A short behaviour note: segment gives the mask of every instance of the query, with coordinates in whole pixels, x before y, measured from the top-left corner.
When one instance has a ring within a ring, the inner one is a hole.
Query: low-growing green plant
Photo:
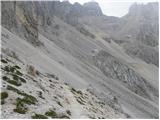
[[[71,88],[72,93],[73,92],[75,92],[77,91],[73,88]]]
[[[21,86],[22,85],[19,81],[13,80],[9,80],[5,81],[13,85],[17,86]]]
[[[28,110],[29,109],[25,106],[24,101],[23,101],[19,98],[17,98],[16,101],[17,102],[16,105],[16,109],[13,109],[13,111],[21,114],[25,114]]]
[[[10,70],[9,66],[4,66],[6,67],[2,68],[4,71],[9,72],[10,72]]]
[[[78,99],[81,97],[77,98],[77,102],[78,102],[82,105],[86,105],[82,102],[85,102],[81,100],[83,99]]]
[[[8,93],[6,92],[1,92],[1,99],[4,99],[8,97]]]
[[[21,69],[18,65],[14,65],[16,66],[13,66],[14,68]]]
[[[47,116],[40,114],[36,114],[35,112],[35,115],[31,116],[33,120],[34,119],[48,119],[48,117],[45,117]]]
[[[14,74],[12,74],[12,76],[14,80],[18,80],[19,78],[19,76]]]
[[[24,78],[20,77],[19,76],[19,80],[24,83],[26,83],[26,80]]]
[[[77,92],[77,93],[82,95],[82,93],[79,89]]]
[[[66,112],[68,115],[72,115],[71,114],[70,110],[66,110]]]
[[[1,105],[5,104],[5,103],[4,99],[1,99]]]
[[[69,119],[70,119],[70,117],[66,115],[62,115],[57,118]]]
[[[36,101],[33,97],[29,96],[25,96],[25,97],[21,99],[22,98],[17,98],[17,101],[20,101],[24,103],[29,105],[37,103],[36,102]]]
[[[3,76],[2,79],[6,81],[6,80],[10,79],[6,76]]]
[[[73,93],[82,94],[80,95],[84,94],[79,90],[78,91],[73,88],[71,88],[71,92]]]
[[[13,74],[12,75],[14,80],[18,81],[19,80],[24,83],[26,83],[26,80],[24,78],[17,76],[19,75]]]
[[[13,72],[17,69],[11,66],[10,67],[10,72],[14,73]]]
[[[58,101],[57,100],[58,106],[59,104],[62,108],[63,107],[61,103]]]
[[[38,93],[40,98],[45,99],[42,95],[42,92],[40,90],[39,93]]]
[[[16,73],[18,75],[22,76],[23,75],[19,70],[15,70],[18,68],[14,66],[10,66],[8,65],[3,68],[2,69],[7,72]]]
[[[6,76],[3,76],[2,79],[7,82],[13,85],[17,86],[21,86],[21,84],[18,80],[17,77],[12,77],[15,79],[13,80],[9,80],[11,79]]]
[[[27,111],[27,109],[20,107],[22,108],[18,107],[20,108],[13,109],[13,111],[21,114],[25,114]]]
[[[16,109],[14,109],[14,113],[15,112],[22,114],[24,114],[28,111],[28,107],[27,109],[26,104],[31,105],[31,104],[35,104],[37,101],[38,100],[34,97],[25,93],[23,93],[19,91],[18,90],[11,87],[12,89],[13,90],[20,94],[24,96],[23,98],[17,98],[16,101],[17,102],[16,105]]]
[[[50,110],[46,112],[45,111],[45,115],[53,118],[57,118],[57,113],[54,111],[52,110]]]
[[[12,91],[16,92],[16,93],[21,95],[27,97],[28,100],[32,101],[32,102],[34,105],[37,101],[37,99],[33,96],[27,94],[23,92],[22,92],[19,90],[9,85],[7,87],[8,90],[12,90]]]
[[[24,75],[22,74],[24,73],[22,73],[18,70],[16,70],[16,74],[20,76]]]
[[[4,63],[8,63],[6,60],[2,59],[1,58],[1,62]]]
[[[17,93],[19,93],[17,94],[21,93],[19,90],[9,85],[8,84],[7,89]]]

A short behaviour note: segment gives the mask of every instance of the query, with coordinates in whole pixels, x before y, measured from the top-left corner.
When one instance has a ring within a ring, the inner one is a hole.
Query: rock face
[[[2,55],[1,59],[2,65],[2,83],[1,87],[2,91],[1,95],[5,95],[2,100],[2,118],[100,118],[159,118],[158,98],[159,100],[158,89],[158,71],[159,67],[158,50],[158,27],[159,23],[158,18],[158,3],[149,3],[145,5],[137,4],[132,5],[127,15],[121,18],[104,15],[97,2],[89,2],[82,5],[78,3],[71,4],[67,1],[62,2],[58,1],[6,1],[1,1],[2,6],[1,10],[2,16]]]
[[[101,16],[103,15],[101,9],[98,4],[99,3],[93,2],[89,2],[87,3],[86,3],[82,6],[84,6],[84,10],[86,11],[87,15]]]
[[[158,94],[154,94],[159,92],[155,90],[154,87],[150,86],[150,84],[143,78],[133,70],[126,65],[117,60],[117,59],[105,51],[100,51],[94,58],[96,66],[98,66],[105,75],[113,79],[121,81],[124,85],[125,86],[132,91],[139,95],[149,99],[153,100],[155,99],[150,96],[158,97]]]
[[[121,44],[123,45],[126,50],[126,53],[132,56],[135,56],[143,60],[148,63],[154,64],[158,66],[158,60],[155,58],[159,58],[157,56],[158,51],[152,49],[153,47],[157,47],[158,45],[158,38],[159,40],[158,31],[159,33],[158,27],[159,25],[158,20],[159,22],[158,13],[158,3],[150,3],[146,5],[136,4],[134,4],[130,7],[129,12],[126,16],[123,17],[117,30],[118,31],[114,33],[113,38],[118,43],[125,43],[126,45]],[[134,49],[133,47],[134,45]]]
[[[5,16],[3,17],[2,18],[2,24],[7,27],[5,28],[11,29],[11,31],[15,32],[21,36],[25,38],[31,43],[35,46],[38,46],[43,44],[38,41],[38,23],[37,14],[33,11],[35,11],[35,7],[33,3],[31,2],[17,2],[15,1],[14,3],[6,2],[2,2],[2,16]]]
[[[143,60],[147,63],[157,65],[155,66],[159,66],[159,60],[157,56],[159,56],[159,55],[158,51],[153,48],[149,46],[146,46],[142,44],[136,44],[138,43],[134,44],[134,43],[132,44],[125,44],[124,47],[126,49],[126,53],[133,57],[137,57],[142,59]]]
[[[122,22],[125,22],[121,24],[120,23],[120,27],[118,30],[116,34],[118,35],[119,39],[127,39],[129,36],[131,39],[135,39],[142,42],[142,43],[150,46],[154,46],[158,45],[158,25],[159,25],[158,20],[158,3],[150,3],[146,5],[144,5],[134,4],[130,7],[129,12],[125,17],[124,15]],[[132,22],[131,20],[132,18]]]

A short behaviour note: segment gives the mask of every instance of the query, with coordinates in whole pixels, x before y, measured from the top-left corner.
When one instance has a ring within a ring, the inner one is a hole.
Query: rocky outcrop
[[[157,66],[159,66],[159,61],[158,57],[159,55],[158,51],[153,48],[149,46],[148,46],[141,44],[134,43],[130,44],[125,44],[124,46],[126,53],[133,57],[137,57],[141,59],[147,63],[149,64],[153,64]]]
[[[7,28],[11,30],[11,31],[16,33],[20,36],[24,38],[29,42],[33,44],[35,46],[39,46],[43,44],[38,40],[38,22],[37,15],[35,11],[35,4],[34,6],[33,2],[22,2],[18,1],[12,2],[7,2],[3,1],[2,4],[2,25]]]
[[[95,56],[94,57],[95,65],[108,77],[109,77],[115,80],[119,80],[121,82],[129,89],[135,93],[146,98],[151,99],[154,101],[153,95],[154,94],[154,96],[159,97],[157,96],[159,95],[154,93],[157,93],[155,89],[148,83],[147,83],[145,79],[138,74],[133,70],[126,65],[119,61],[114,57],[105,51],[101,51]]]
[[[99,7],[98,3],[94,2],[89,2],[87,3],[86,3],[83,5],[84,9],[85,10],[87,15],[101,16],[103,15],[103,14],[100,7]]]
[[[133,41],[134,40],[140,41],[143,44],[150,46],[157,46],[158,44],[158,27],[159,25],[158,20],[159,22],[158,13],[158,3],[150,3],[146,5],[142,4],[138,4],[136,3],[132,5],[129,10],[129,13],[126,15],[120,20],[119,27],[115,33],[114,32],[113,36],[115,39],[124,40],[129,39]]]

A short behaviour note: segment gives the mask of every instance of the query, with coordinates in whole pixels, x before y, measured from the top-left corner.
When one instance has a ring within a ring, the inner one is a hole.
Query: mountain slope
[[[2,118],[30,118],[34,115],[33,111],[38,114],[45,114],[46,111],[51,110],[56,112],[56,118],[125,118],[129,117],[134,118],[158,118],[158,66],[153,64],[149,64],[141,59],[132,57],[128,52],[130,49],[126,52],[125,41],[124,44],[119,44],[117,38],[112,38],[113,32],[119,25],[123,19],[105,16],[101,11],[97,3],[87,3],[83,6],[77,3],[73,5],[67,2],[51,1],[53,2],[2,2],[2,59],[9,62],[3,63],[2,70],[2,77],[9,76],[10,72],[15,75],[14,71],[7,72],[4,68],[8,65],[12,68],[13,65],[17,65],[21,67],[26,83],[21,83],[21,85],[17,86],[8,80],[2,80],[2,91],[7,91],[9,95],[2,107]],[[16,98],[21,96],[21,100],[23,95],[19,95],[5,87],[11,85],[33,96],[38,100],[34,105],[27,105],[27,110],[25,114],[20,114],[12,110],[17,106],[13,103],[18,102]],[[153,56],[158,59],[157,55],[153,51]],[[95,19],[96,21],[91,21],[91,19]],[[152,45],[149,48],[154,49]],[[14,95],[13,99],[10,98]],[[11,17],[14,19],[9,19]]]

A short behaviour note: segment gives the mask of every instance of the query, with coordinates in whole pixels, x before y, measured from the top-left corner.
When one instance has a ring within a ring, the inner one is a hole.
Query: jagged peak
[[[142,13],[146,12],[146,10],[151,12],[152,11],[156,10],[157,12],[158,10],[158,2],[153,2],[146,4],[140,3],[136,3],[132,4],[130,8],[129,9],[129,13],[131,14],[135,14],[141,12]]]
[[[98,16],[103,15],[102,11],[98,3],[94,1],[89,1],[91,2],[84,3],[83,6],[85,10],[86,10],[89,15],[94,15]]]

